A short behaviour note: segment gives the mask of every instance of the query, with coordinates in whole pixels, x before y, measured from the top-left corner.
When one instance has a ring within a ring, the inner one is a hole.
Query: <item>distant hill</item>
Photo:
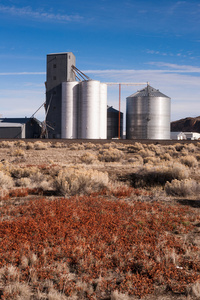
[[[200,133],[200,116],[193,118],[189,117],[175,121],[171,122],[171,131],[174,132],[180,132],[178,131],[187,132],[196,132]]]

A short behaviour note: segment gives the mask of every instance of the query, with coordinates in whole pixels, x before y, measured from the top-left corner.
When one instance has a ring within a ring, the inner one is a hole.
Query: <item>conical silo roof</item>
[[[131,98],[134,97],[160,97],[169,98],[169,97],[162,93],[157,89],[154,88],[149,85],[146,85],[148,86],[144,88],[129,96],[128,98],[131,97]]]

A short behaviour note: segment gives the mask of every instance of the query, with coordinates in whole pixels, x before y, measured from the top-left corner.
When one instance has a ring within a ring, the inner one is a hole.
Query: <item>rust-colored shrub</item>
[[[193,292],[198,294],[198,281],[200,274],[200,263],[199,256],[194,254],[200,249],[187,241],[180,238],[180,234],[188,234],[194,227],[194,211],[180,205],[167,205],[156,201],[151,203],[138,201],[134,201],[129,204],[126,200],[114,201],[100,197],[76,197],[68,199],[57,199],[49,201],[45,199],[35,200],[13,208],[10,212],[11,219],[0,219],[0,274],[7,274],[4,269],[12,264],[13,268],[8,270],[10,275],[1,279],[2,292],[5,299],[9,299],[8,287],[13,281],[28,286],[27,293],[31,290],[46,297],[49,293],[66,297],[76,296],[82,299],[100,299],[107,297],[121,295],[131,295],[141,297],[153,292],[155,286],[165,286],[172,291],[180,294],[186,292],[187,285],[193,285]],[[8,210],[2,210],[2,216],[9,215]],[[185,252],[190,249],[190,263]],[[200,222],[200,217],[196,213],[196,221]],[[19,290],[11,289],[20,295]]]

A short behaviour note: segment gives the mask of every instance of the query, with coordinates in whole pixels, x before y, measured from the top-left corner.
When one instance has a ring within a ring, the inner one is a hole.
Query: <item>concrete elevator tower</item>
[[[61,138],[61,126],[62,104],[62,82],[68,82],[75,81],[75,75],[72,69],[72,65],[76,66],[75,65],[75,55],[71,52],[67,52],[65,53],[48,54],[47,56],[46,91],[46,122],[48,134],[48,138]]]

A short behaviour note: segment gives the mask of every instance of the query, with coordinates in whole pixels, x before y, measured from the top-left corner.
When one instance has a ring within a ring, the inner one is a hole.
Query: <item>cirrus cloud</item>
[[[84,18],[78,14],[72,15],[62,14],[56,13],[58,14],[42,11],[44,10],[35,10],[35,11],[29,6],[18,8],[20,7],[10,6],[0,5],[0,14],[8,14],[23,17],[28,17],[33,19],[37,19],[41,21],[50,21],[67,23],[70,22],[79,22]]]

